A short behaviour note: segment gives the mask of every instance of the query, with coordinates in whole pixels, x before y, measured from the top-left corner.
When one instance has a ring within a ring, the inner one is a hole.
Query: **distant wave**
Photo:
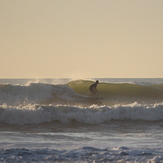
[[[126,105],[116,105],[111,107],[107,106],[103,106],[93,105],[89,107],[72,106],[62,105],[53,106],[41,105],[35,105],[21,106],[13,107],[5,105],[0,106],[0,121],[1,123],[5,123],[17,125],[34,124],[41,124],[39,123],[58,121],[64,123],[71,123],[75,122],[89,124],[96,124],[105,123],[109,121],[115,120],[126,121],[130,120],[131,121],[162,121],[163,119],[163,104],[148,105],[144,105],[136,103],[132,103],[134,104]]]

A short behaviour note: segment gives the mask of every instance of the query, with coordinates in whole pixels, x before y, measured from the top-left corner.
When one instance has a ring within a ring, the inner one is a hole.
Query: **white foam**
[[[33,104],[37,103],[37,104],[45,102],[56,98],[56,97],[65,101],[74,101],[80,98],[80,95],[79,95],[66,85],[62,84],[57,85],[53,85],[41,83],[29,83],[25,86],[17,85],[0,85],[0,104],[1,106],[4,102],[5,103],[8,105],[13,106],[18,105],[16,106],[23,105]]]
[[[110,107],[106,106],[99,106],[95,105],[88,107],[71,106],[63,105],[50,106],[38,105],[14,106],[8,106],[4,104],[4,105],[0,106],[0,122],[4,122],[5,123],[22,125],[27,124],[37,124],[45,122],[58,121],[62,122],[63,123],[69,123],[73,121],[89,124],[98,124],[107,122],[113,120],[129,120],[136,121],[140,120],[145,121],[158,121],[163,120],[163,104],[152,105],[146,106],[134,104],[133,105],[119,106]]]
[[[6,103],[8,105],[16,105],[32,103],[32,104],[41,102],[42,101],[52,97],[52,93],[53,89],[51,85],[49,85],[38,83],[30,83],[26,86],[14,85],[5,85],[4,84],[3,89],[1,85],[0,94],[0,104]]]

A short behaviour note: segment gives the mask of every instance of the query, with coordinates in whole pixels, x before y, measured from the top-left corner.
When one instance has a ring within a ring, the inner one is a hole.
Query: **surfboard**
[[[87,97],[90,99],[100,99],[98,100],[103,99],[105,98],[100,97]]]
[[[85,99],[93,99],[91,100],[95,99],[93,100],[97,99],[100,100],[101,98],[101,100],[105,98],[101,97],[97,97],[84,95],[81,95],[79,96]]]

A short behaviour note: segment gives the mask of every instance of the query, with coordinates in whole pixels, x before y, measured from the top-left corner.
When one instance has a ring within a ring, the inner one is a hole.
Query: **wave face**
[[[111,101],[124,102],[132,102],[136,101],[147,102],[162,102],[163,100],[163,84],[153,85],[140,85],[132,83],[100,83],[98,86],[98,96],[106,99]],[[68,86],[75,90],[78,94],[85,95],[89,95],[89,91],[88,89],[90,84],[93,84],[93,82],[91,81],[77,80],[79,81],[73,81],[69,83],[68,82]]]
[[[98,91],[98,95],[95,97],[90,97],[89,86],[94,82],[90,80],[75,80],[62,84],[30,83],[26,85],[2,84],[0,86],[0,122],[3,123],[18,125],[33,124],[38,124],[46,122],[52,122],[57,121],[63,123],[73,123],[73,122],[89,124],[95,124],[106,123],[110,121],[115,120],[122,121],[120,120],[140,121],[163,121],[163,84],[142,85],[138,84],[130,83],[112,83],[102,82],[97,86]]]

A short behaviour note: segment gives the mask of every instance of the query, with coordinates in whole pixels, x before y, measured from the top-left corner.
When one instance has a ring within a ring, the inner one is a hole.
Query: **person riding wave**
[[[99,83],[98,79],[94,84],[90,85],[89,89],[91,93],[90,96],[93,96],[97,94],[98,92],[96,88]]]

